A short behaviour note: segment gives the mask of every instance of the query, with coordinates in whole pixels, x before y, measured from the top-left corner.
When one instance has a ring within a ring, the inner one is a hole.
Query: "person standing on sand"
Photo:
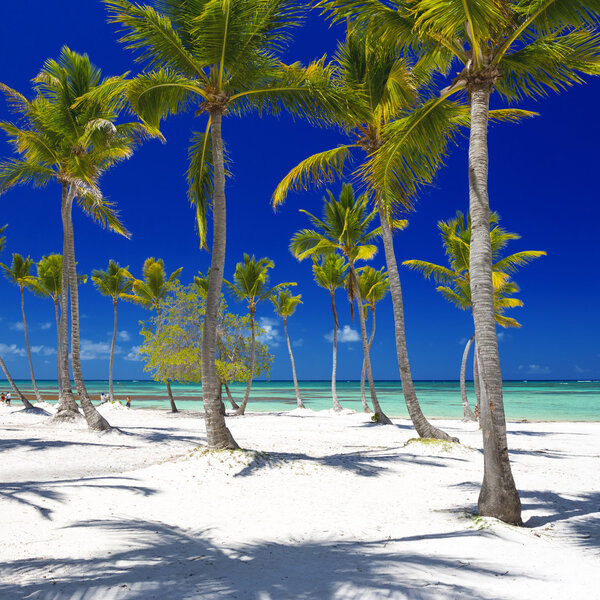
[[[127,408],[131,408],[131,400],[129,396],[127,396],[126,399],[126,406]]]
[[[9,391],[6,395],[5,402],[5,404],[10,405],[11,401],[11,394]]]

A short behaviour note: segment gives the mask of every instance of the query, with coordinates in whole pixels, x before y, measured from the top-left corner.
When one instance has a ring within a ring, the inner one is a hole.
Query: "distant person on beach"
[[[108,394],[104,393],[102,393],[101,392],[100,397],[101,404],[108,402]]]
[[[6,395],[5,403],[8,405],[10,405],[11,401],[11,394],[9,391]]]
[[[129,408],[131,407],[131,400],[129,396],[127,396],[126,399],[126,407]]]
[[[5,402],[5,395],[3,392],[0,397],[1,402],[4,404]]]

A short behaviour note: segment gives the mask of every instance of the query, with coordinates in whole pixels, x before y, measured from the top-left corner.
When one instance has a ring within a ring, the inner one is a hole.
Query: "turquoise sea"
[[[506,415],[509,420],[579,421],[600,421],[600,381],[505,381],[504,386],[504,398]],[[434,418],[459,418],[463,415],[458,381],[417,381],[415,385],[419,401],[426,416]],[[255,411],[278,411],[294,409],[296,405],[293,383],[289,381],[257,381],[253,384],[248,410]],[[114,386],[116,397],[122,399],[128,394],[132,400],[132,408],[169,408],[165,385],[151,381],[115,381]],[[389,416],[408,417],[399,381],[377,381],[376,387],[382,408]],[[300,385],[301,395],[307,408],[321,410],[331,408],[331,381],[301,381]],[[202,410],[200,385],[171,384],[178,408],[186,410]],[[361,411],[359,381],[339,381],[337,385],[338,397],[344,407]],[[98,399],[101,392],[108,392],[108,381],[89,381],[85,382],[93,399]],[[56,395],[56,381],[37,381],[43,395]],[[240,384],[230,386],[234,398],[240,403],[245,387]],[[30,397],[32,385],[27,381],[17,381],[17,385]],[[474,404],[473,383],[467,382],[469,398]],[[6,382],[1,389],[9,390]]]

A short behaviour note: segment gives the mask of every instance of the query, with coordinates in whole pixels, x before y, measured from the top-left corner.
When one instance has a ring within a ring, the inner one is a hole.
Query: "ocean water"
[[[600,421],[600,381],[505,381],[503,389],[506,416],[508,420],[580,421]],[[458,381],[417,381],[415,385],[418,398],[425,415],[432,418],[462,418],[462,408]],[[280,411],[293,409],[296,405],[293,383],[289,381],[256,381],[253,385],[248,407],[249,411]],[[132,398],[132,408],[170,408],[164,384],[148,381],[114,381],[114,388],[117,398],[123,399],[128,395]],[[381,407],[390,417],[408,417],[399,381],[376,381],[376,387]],[[331,409],[331,381],[301,381],[300,386],[301,396],[306,407],[315,410]],[[186,410],[202,410],[201,385],[171,384],[177,407]],[[359,381],[339,381],[337,385],[338,397],[343,407],[361,411]],[[89,381],[85,382],[92,399],[98,399],[101,392],[108,392],[108,381]],[[56,394],[56,381],[37,381],[42,394]],[[237,402],[241,401],[246,386],[240,384],[230,385],[232,394]],[[17,385],[30,397],[32,384],[27,381],[17,381]],[[472,382],[466,382],[472,408],[475,402]],[[8,386],[5,382],[0,388],[8,392]]]

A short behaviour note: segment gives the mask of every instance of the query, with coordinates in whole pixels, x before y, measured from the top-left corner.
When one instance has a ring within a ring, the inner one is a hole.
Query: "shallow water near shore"
[[[566,421],[600,421],[600,381],[505,381],[503,390],[506,415],[508,420]],[[433,418],[462,418],[462,408],[458,381],[417,381],[415,387],[419,401],[426,416]],[[248,410],[255,411],[278,411],[294,409],[296,405],[293,383],[289,381],[257,381],[253,384]],[[133,408],[169,408],[169,402],[164,384],[151,381],[114,381],[115,396],[120,400],[130,395]],[[387,414],[393,417],[408,417],[399,381],[376,381],[376,387],[380,403]],[[306,407],[315,410],[331,409],[331,381],[301,381],[300,386],[301,396]],[[186,385],[172,383],[172,388],[178,408],[185,410],[202,410],[201,386],[192,384]],[[337,388],[339,400],[345,408],[361,411],[360,384],[356,381],[338,381]],[[98,399],[101,392],[108,392],[108,381],[89,380],[85,382],[93,400]],[[56,397],[57,381],[39,380],[38,385],[42,394],[51,401]],[[236,401],[241,402],[245,388],[243,384],[234,384],[229,387]],[[16,382],[28,398],[32,397],[31,382],[22,380]],[[474,406],[474,395],[472,382],[466,382],[470,403]],[[5,382],[2,387],[8,392],[8,386]]]

